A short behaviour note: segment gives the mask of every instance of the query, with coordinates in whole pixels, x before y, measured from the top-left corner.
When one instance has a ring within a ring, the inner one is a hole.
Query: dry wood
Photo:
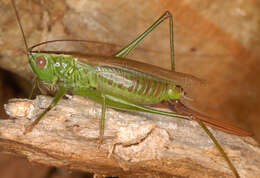
[[[32,132],[25,135],[23,133],[25,126],[29,124],[43,109],[47,107],[51,100],[49,96],[38,96],[35,100],[19,99],[13,99],[5,106],[7,114],[14,119],[6,120],[1,120],[0,127],[0,146],[9,152],[15,153],[27,157],[30,161],[69,169],[70,170],[79,170],[97,173],[100,175],[121,176],[133,176],[142,175],[142,177],[172,177],[176,176],[191,177],[218,177],[220,176],[229,177],[233,176],[229,168],[212,142],[196,122],[149,114],[117,111],[112,109],[108,109],[107,114],[104,144],[98,149],[97,141],[99,134],[99,120],[101,112],[100,105],[81,97],[75,96],[66,99],[62,99],[57,106],[48,113]],[[240,137],[231,135],[218,131],[212,131],[223,147],[242,177],[257,177],[260,173],[260,149],[256,142],[251,138]]]

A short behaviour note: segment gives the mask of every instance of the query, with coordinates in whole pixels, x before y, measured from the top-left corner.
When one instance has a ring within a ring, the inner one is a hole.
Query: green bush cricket
[[[12,4],[14,8],[19,26],[22,33],[30,66],[36,75],[33,90],[36,84],[36,80],[42,83],[48,88],[54,88],[57,92],[51,103],[45,111],[41,113],[33,123],[27,127],[24,133],[31,132],[34,126],[42,119],[44,115],[56,105],[66,92],[70,91],[72,94],[86,97],[101,104],[102,106],[102,112],[100,124],[100,143],[102,143],[104,133],[106,109],[108,107],[121,110],[138,111],[170,116],[185,119],[196,120],[209,136],[217,147],[235,175],[239,177],[238,173],[233,165],[215,138],[207,128],[205,124],[228,133],[243,136],[251,136],[252,134],[229,124],[212,119],[188,108],[180,102],[180,98],[185,97],[186,87],[191,87],[194,85],[203,85],[203,81],[191,75],[177,72],[175,72],[173,34],[173,19],[171,13],[167,11],[152,25],[146,31],[125,47],[111,56],[102,56],[83,54],[74,52],[54,51],[42,51],[32,50],[37,46],[60,41],[71,41],[69,40],[56,40],[43,42],[29,48],[20,21],[19,16],[14,3],[12,0]],[[126,58],[138,44],[143,39],[165,19],[169,19],[171,65],[172,71],[168,70],[148,64],[131,60]],[[154,105],[160,103],[174,112],[168,112],[155,109],[149,106]],[[79,40],[70,40],[73,41],[81,41]]]

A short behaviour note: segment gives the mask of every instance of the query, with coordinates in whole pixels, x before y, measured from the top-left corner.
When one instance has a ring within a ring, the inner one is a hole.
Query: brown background
[[[177,71],[188,73],[207,80],[210,86],[196,93],[196,100],[187,104],[206,114],[221,120],[227,120],[246,129],[255,133],[255,138],[260,141],[260,121],[259,117],[260,111],[260,84],[259,80],[260,72],[260,10],[260,3],[255,0],[231,0],[227,1],[221,0],[217,1],[203,0],[153,0],[149,1],[141,0],[130,1],[124,0],[119,1],[113,0],[90,1],[84,0],[59,1],[49,0],[35,1],[29,0],[17,2],[17,8],[19,12],[29,45],[47,40],[68,38],[93,40],[123,45],[134,39],[168,9],[174,16],[174,25],[176,64]],[[12,72],[0,71],[0,100],[2,106],[6,99],[12,97],[25,96],[28,91],[28,84],[24,79],[30,80],[31,78],[26,57],[24,53],[24,45],[15,18],[13,10],[8,0],[2,0],[0,4],[0,68]],[[129,58],[146,62],[166,68],[170,68],[168,21],[150,34],[140,45]],[[68,44],[48,45],[48,49],[75,49],[80,51],[103,54],[111,54],[119,47],[104,45],[99,46],[91,45]],[[13,74],[18,74],[20,78],[16,76]]]

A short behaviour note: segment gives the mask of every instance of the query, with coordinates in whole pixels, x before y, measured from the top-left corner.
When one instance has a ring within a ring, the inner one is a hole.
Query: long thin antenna
[[[37,44],[30,47],[29,50],[30,51],[39,46],[51,43],[58,42],[79,42],[86,43],[101,44],[106,44],[111,46],[120,47],[123,45],[120,45],[109,43],[102,42],[90,40],[86,40],[72,39],[58,39],[56,40],[52,40],[41,42]]]
[[[11,0],[11,2],[15,12],[17,21],[23,37],[24,42],[26,49],[26,53],[28,57],[29,60],[28,47],[28,46],[25,36],[21,23],[18,12],[15,5],[14,0]]]

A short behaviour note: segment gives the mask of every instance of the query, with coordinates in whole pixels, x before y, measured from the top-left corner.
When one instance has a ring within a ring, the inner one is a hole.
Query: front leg
[[[34,77],[33,80],[32,88],[29,95],[29,99],[32,99],[33,95],[34,92],[36,87],[38,78],[36,77]]]
[[[99,147],[103,142],[104,133],[105,123],[105,116],[107,107],[106,104],[106,100],[105,96],[102,96],[103,101],[102,104],[102,110],[100,124],[99,130],[100,128],[99,143]]]
[[[64,95],[66,91],[67,90],[63,87],[61,87],[53,99],[50,105],[38,116],[36,120],[35,120],[29,125],[25,128],[24,134],[26,134],[30,132],[31,132],[35,125],[37,125],[39,122],[47,112],[51,110],[58,102]]]

